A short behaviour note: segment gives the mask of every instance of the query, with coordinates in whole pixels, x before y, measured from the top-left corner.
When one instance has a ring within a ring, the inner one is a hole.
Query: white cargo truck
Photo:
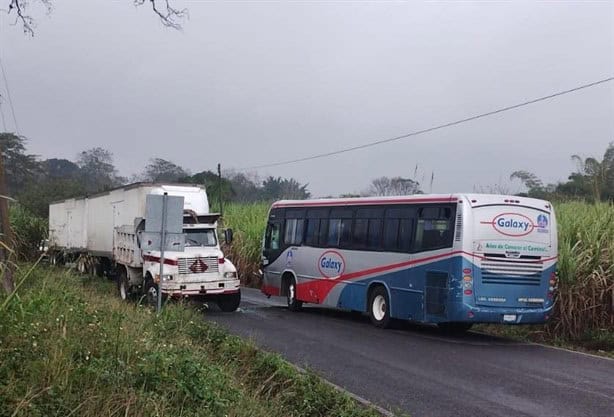
[[[132,295],[143,294],[150,303],[154,304],[160,289],[165,297],[192,297],[216,302],[222,311],[235,311],[240,303],[239,277],[236,268],[224,255],[220,248],[217,230],[218,214],[209,213],[209,205],[204,186],[137,183],[87,197],[70,199],[49,204],[49,256],[52,264],[74,261],[80,271],[113,277],[117,280],[118,292],[122,299],[127,299]],[[165,251],[163,271],[160,278],[160,252],[146,249],[141,240],[145,228],[147,195],[179,196],[184,198],[183,217],[183,231],[185,243],[183,251]],[[226,229],[225,239],[228,244],[232,239],[232,230]]]

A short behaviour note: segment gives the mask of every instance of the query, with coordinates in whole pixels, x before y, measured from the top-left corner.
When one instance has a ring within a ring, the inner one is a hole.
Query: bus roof
[[[347,205],[391,204],[455,203],[464,200],[470,203],[471,207],[476,207],[486,205],[495,205],[503,204],[520,205],[539,208],[543,210],[545,208],[550,209],[550,205],[547,201],[532,198],[506,195],[484,194],[422,194],[399,196],[343,198],[328,198],[304,200],[280,200],[273,203],[271,208],[300,207],[309,207]]]

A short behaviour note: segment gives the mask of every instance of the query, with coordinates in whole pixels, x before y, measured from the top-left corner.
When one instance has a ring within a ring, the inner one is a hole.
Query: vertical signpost
[[[183,252],[185,245],[185,236],[183,233],[183,217],[184,197],[170,196],[166,193],[162,195],[147,195],[146,202],[145,230],[141,232],[141,250],[145,252],[159,252],[159,273],[157,276],[157,292],[156,307],[158,314],[161,310],[162,306],[162,296],[164,278],[170,274],[164,272],[165,259],[167,251],[178,252]]]
[[[168,194],[165,192],[162,197],[162,214],[160,234],[160,239],[161,243],[160,248],[160,270],[159,275],[160,279],[158,284],[157,299],[157,313],[159,314],[161,310],[162,306],[162,291],[163,273],[165,258],[165,251],[166,231],[166,222],[168,199]]]

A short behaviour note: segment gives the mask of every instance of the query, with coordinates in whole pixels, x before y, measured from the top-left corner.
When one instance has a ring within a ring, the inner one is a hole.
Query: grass
[[[235,233],[235,240],[233,244],[225,248],[224,251],[229,258],[237,267],[240,273],[242,281],[245,285],[258,287],[260,284],[260,279],[258,273],[260,262],[262,240],[266,226],[270,204],[262,203],[237,204],[236,202],[224,207],[224,226],[232,228]]]
[[[588,346],[593,341],[599,341],[598,345],[609,350],[614,350],[614,260],[614,205],[605,203],[590,204],[579,202],[557,203],[555,209],[558,222],[559,250],[558,272],[559,278],[555,307],[553,316],[547,326],[529,327],[525,326],[514,328],[513,333],[524,333],[525,338],[537,337],[548,343],[570,343],[574,346]],[[259,286],[259,281],[255,278],[260,260],[260,249],[268,212],[269,204],[263,203],[253,204],[230,204],[225,211],[225,224],[235,230],[237,238],[235,243],[227,250],[231,258],[237,265],[246,285]],[[488,326],[492,330],[498,328],[509,333],[509,328],[501,326]]]
[[[33,270],[18,294],[5,304],[6,298],[0,300],[0,416],[273,416],[377,416],[376,411],[361,406],[348,397],[323,382],[314,373],[300,373],[278,355],[267,353],[203,320],[202,313],[185,304],[169,303],[159,317],[149,309],[132,303],[124,303],[114,296],[114,286],[109,282],[78,276],[61,269],[38,267]]]

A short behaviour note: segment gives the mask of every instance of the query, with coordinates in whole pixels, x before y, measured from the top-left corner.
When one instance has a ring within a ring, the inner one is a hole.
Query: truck
[[[237,310],[241,298],[239,276],[236,268],[221,250],[217,231],[219,214],[210,213],[205,187],[187,184],[146,183],[135,183],[90,196],[72,198],[52,203],[49,207],[49,244],[48,254],[51,265],[72,262],[80,272],[110,277],[116,280],[118,296],[125,300],[141,295],[149,304],[155,305],[159,290],[164,298],[180,298],[185,297],[216,302],[222,311],[231,312]],[[147,195],[163,195],[183,197],[184,204],[181,222],[184,246],[182,251],[164,251],[163,270],[160,275],[160,250],[150,250],[143,240],[146,223],[146,207]],[[232,243],[232,230],[227,228],[224,233],[226,243]]]

